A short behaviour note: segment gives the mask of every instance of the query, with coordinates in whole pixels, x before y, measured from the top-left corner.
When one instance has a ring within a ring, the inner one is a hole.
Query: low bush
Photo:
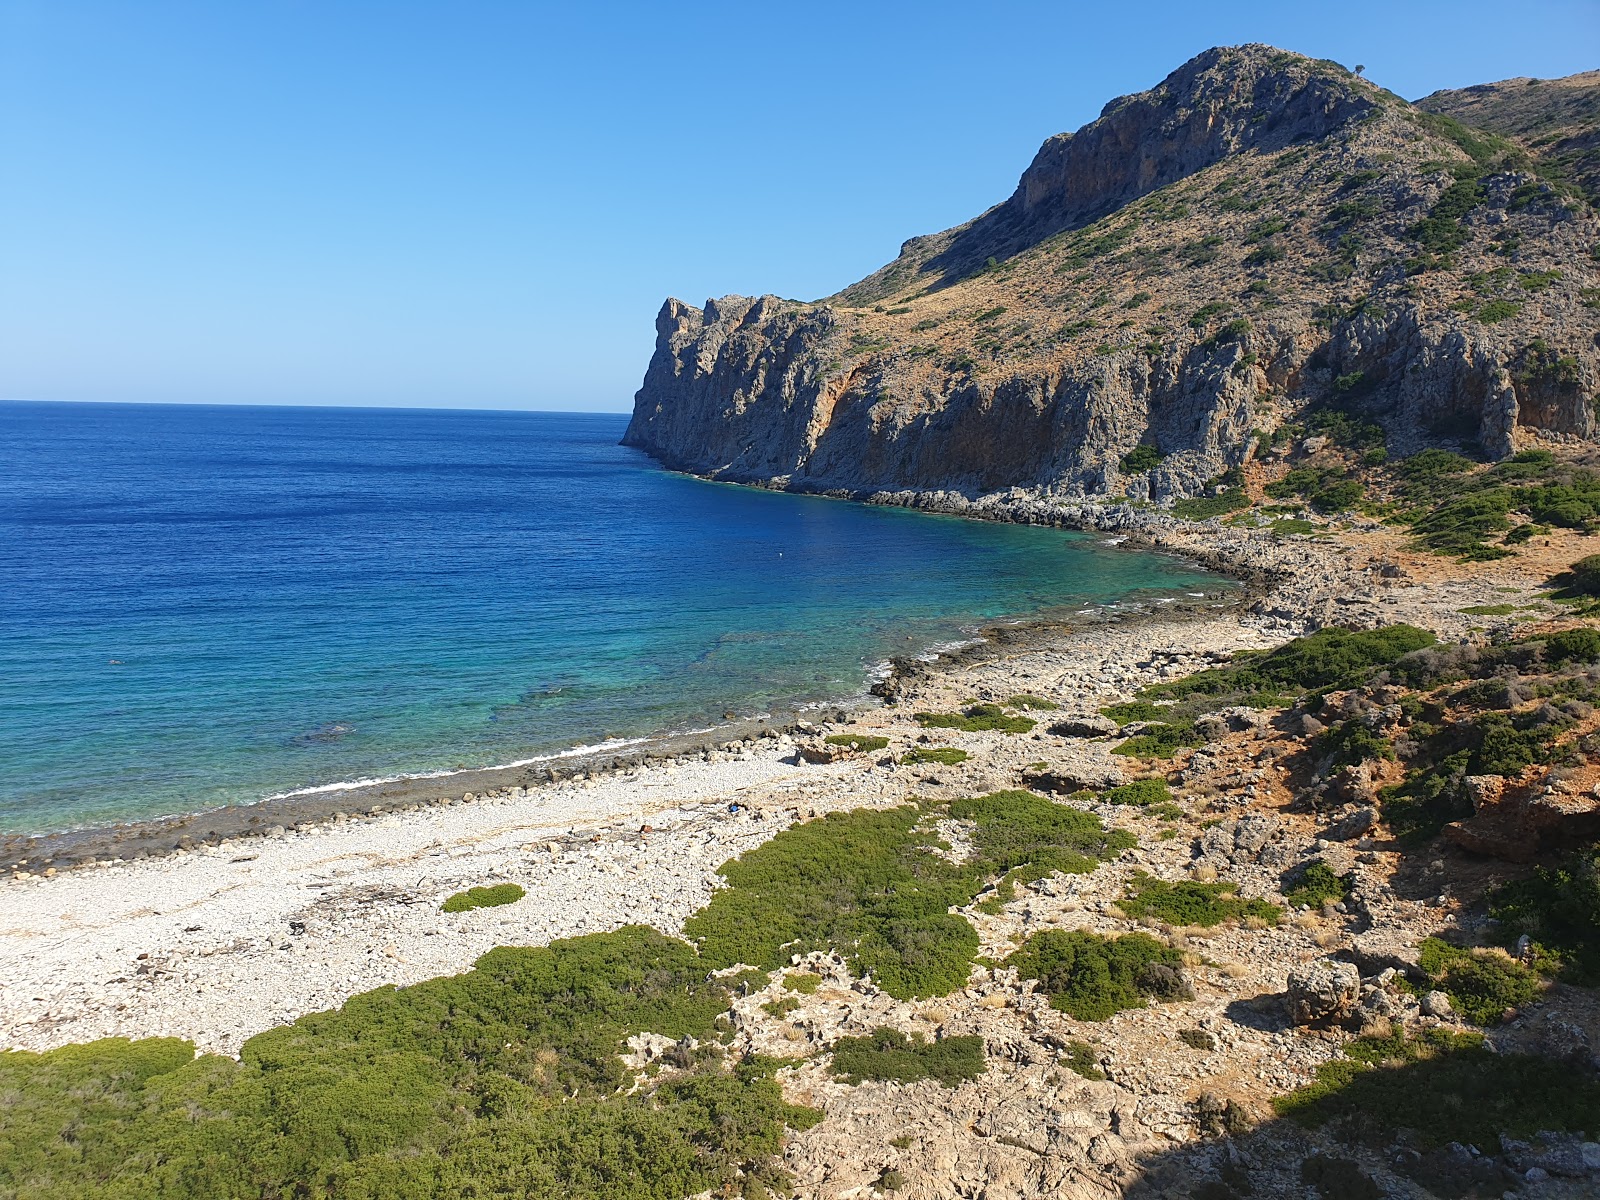
[[[1276,925],[1281,918],[1282,909],[1261,899],[1241,899],[1235,896],[1236,885],[1229,882],[1204,883],[1190,880],[1174,883],[1158,879],[1142,871],[1137,871],[1120,906],[1128,916],[1161,920],[1171,925],[1213,927],[1227,921],[1237,921],[1252,917]]]
[[[1351,878],[1338,876],[1322,859],[1316,859],[1290,872],[1284,883],[1284,897],[1292,905],[1303,905],[1314,908],[1319,907],[1325,903],[1342,901],[1349,892]]]
[[[1151,998],[1169,1000],[1192,998],[1192,994],[1179,969],[1181,953],[1142,933],[1106,938],[1084,931],[1046,930],[1034,935],[1004,963],[1017,969],[1020,978],[1038,980],[1038,990],[1048,995],[1052,1006],[1080,1020],[1104,1020],[1121,1010],[1145,1006]]]
[[[1558,866],[1536,868],[1530,876],[1504,885],[1489,893],[1489,914],[1499,921],[1504,939],[1509,944],[1524,935],[1532,939],[1541,957],[1550,962],[1564,980],[1589,987],[1600,982],[1600,850],[1592,847],[1574,853]]]
[[[624,1037],[642,1030],[712,1042],[730,995],[686,944],[641,927],[558,941],[545,948],[495,949],[466,974],[355,995],[341,1009],[310,1015],[246,1041],[239,1061],[205,1054],[176,1039],[110,1039],[39,1054],[0,1054],[0,1095],[4,1095],[0,1193],[55,1200],[255,1200],[265,1196],[515,1195],[543,1200],[646,1200],[783,1181],[776,1157],[785,1124],[804,1129],[821,1115],[785,1104],[768,1059],[731,1066],[714,1049],[637,1086],[619,1058]]]
[[[1138,780],[1109,789],[1099,798],[1106,803],[1144,807],[1154,805],[1171,805],[1175,799],[1165,780],[1158,778],[1147,778]]]
[[[1149,471],[1160,463],[1167,456],[1153,445],[1141,444],[1120,459],[1119,466],[1121,473],[1129,475],[1139,474]]]
[[[1007,790],[979,797],[954,801],[949,806],[950,817],[975,822],[972,840],[977,860],[991,873],[1026,882],[1055,872],[1085,873],[1136,845],[1136,837],[1127,831],[1107,829],[1098,817],[1023,790]]]
[[[1356,687],[1409,653],[1436,643],[1433,634],[1409,625],[1394,625],[1372,630],[1353,630],[1331,627],[1291,641],[1271,651],[1240,653],[1230,663],[1140,690],[1139,701],[1172,700],[1187,702],[1178,711],[1192,713],[1232,703],[1254,703],[1258,706],[1280,706],[1309,694]],[[1174,709],[1157,710],[1170,720]]]
[[[915,719],[926,728],[946,728],[966,732],[995,731],[1009,733],[1024,733],[1032,730],[1036,723],[1030,719],[1007,714],[999,704],[974,704],[967,707],[960,713],[950,713],[938,714],[921,712],[914,714]]]
[[[1103,1081],[1107,1076],[1098,1068],[1098,1058],[1091,1046],[1081,1041],[1070,1041],[1061,1055],[1059,1060],[1063,1066],[1084,1078],[1091,1081]]]
[[[1006,707],[1028,711],[1055,711],[1060,708],[1056,703],[1046,698],[1026,693],[1022,693],[1012,697],[1004,703]]]
[[[1345,1138],[1376,1145],[1390,1145],[1401,1130],[1410,1131],[1410,1142],[1424,1151],[1453,1143],[1497,1147],[1502,1135],[1528,1140],[1542,1131],[1590,1132],[1600,1126],[1600,1083],[1582,1068],[1531,1055],[1490,1052],[1479,1035],[1433,1030],[1416,1037],[1360,1038],[1344,1046],[1345,1057],[1317,1067],[1315,1082],[1272,1102],[1278,1113],[1310,1128],[1336,1122]]]
[[[719,869],[729,884],[685,924],[685,932],[714,969],[744,964],[773,971],[787,963],[792,954],[828,948],[845,954],[856,975],[872,975],[883,989],[900,998],[946,993],[965,983],[978,940],[971,924],[948,909],[968,903],[982,885],[984,874],[977,864],[954,865],[931,852],[938,844],[919,807],[908,805],[889,810],[837,812],[793,827]]]
[[[512,883],[475,887],[449,897],[443,902],[442,911],[450,914],[480,908],[506,905],[521,900],[526,894],[522,886]]]
[[[919,1034],[906,1035],[890,1027],[878,1027],[870,1036],[843,1038],[835,1043],[832,1054],[832,1073],[853,1085],[868,1080],[910,1083],[931,1077],[947,1087],[954,1087],[983,1073],[985,1066],[983,1037],[979,1036],[950,1037],[928,1042]]]
[[[937,806],[839,812],[792,827],[719,869],[729,884],[685,924],[685,934],[698,943],[705,962],[716,970],[741,963],[774,971],[794,955],[827,948],[843,955],[857,976],[869,976],[896,999],[945,994],[966,983],[979,942],[970,922],[949,910],[969,905],[988,881],[1038,878],[1053,871],[1084,872],[1121,853],[1135,840],[1125,831],[1109,830],[1091,815],[1023,791],[1007,791]],[[946,812],[955,819],[973,821],[974,857],[958,865],[934,852],[943,846],[927,817]]]
[[[1427,938],[1421,943],[1419,965],[1433,985],[1448,995],[1456,1012],[1477,1025],[1499,1025],[1506,1010],[1518,1010],[1533,1001],[1541,991],[1538,973],[1497,951],[1489,950],[1473,951],[1454,946],[1437,938]]]
[[[1169,723],[1155,722],[1146,725],[1136,734],[1112,748],[1112,753],[1139,758],[1171,758],[1181,749],[1201,745],[1204,740],[1196,731],[1192,721]]]
[[[1170,708],[1159,706],[1148,701],[1137,700],[1107,705],[1100,710],[1102,714],[1122,725],[1142,721],[1159,720],[1170,713]]]
[[[1174,515],[1187,520],[1201,521],[1223,516],[1250,507],[1251,502],[1247,494],[1241,488],[1232,488],[1218,495],[1201,496],[1177,501],[1172,510]]]
[[[1545,640],[1545,656],[1552,665],[1570,662],[1589,663],[1600,661],[1600,632],[1591,628],[1576,628],[1549,635]]]
[[[966,761],[969,756],[966,751],[955,747],[917,747],[906,753],[900,760],[902,765],[936,765],[954,766]]]
[[[858,752],[874,752],[887,748],[890,739],[879,735],[853,734],[834,734],[824,738],[825,744],[842,747]]]

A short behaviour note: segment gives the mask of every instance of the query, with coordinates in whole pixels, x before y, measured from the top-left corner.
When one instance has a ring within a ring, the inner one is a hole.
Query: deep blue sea
[[[953,519],[701,482],[661,471],[640,453],[617,446],[625,416],[486,412],[5,403],[0,417],[0,832],[38,832],[190,811],[339,782],[518,761],[585,744],[716,724],[728,710],[747,717],[783,703],[855,696],[886,657],[963,638],[977,622],[1151,595],[1220,590],[1222,581],[1168,558],[1113,550],[1092,536]]]

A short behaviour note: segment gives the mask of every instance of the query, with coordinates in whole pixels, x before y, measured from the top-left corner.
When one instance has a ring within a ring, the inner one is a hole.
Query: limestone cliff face
[[[657,343],[625,440],[672,467],[729,480],[846,493],[937,491],[1154,496],[1188,495],[1270,443],[1258,435],[1330,410],[1383,426],[1393,452],[1441,439],[1474,440],[1498,456],[1531,437],[1588,438],[1596,431],[1591,399],[1599,389],[1596,220],[1584,200],[1434,124],[1400,99],[1333,65],[1258,46],[1207,51],[1148,92],[1115,101],[1087,128],[1047,140],[1010,199],[963,227],[909,241],[893,264],[818,304],[727,296],[698,308],[670,299],[657,317]],[[1125,474],[1119,464],[1141,442],[1164,456],[1156,467]]]

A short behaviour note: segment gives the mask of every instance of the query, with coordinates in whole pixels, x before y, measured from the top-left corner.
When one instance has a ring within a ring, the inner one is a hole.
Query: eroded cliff
[[[1589,439],[1596,430],[1592,399],[1600,388],[1599,225],[1582,193],[1553,178],[1515,141],[1418,108],[1337,65],[1257,45],[1207,51],[1147,92],[1113,101],[1093,124],[1047,140],[1009,199],[962,227],[908,241],[896,261],[820,303],[727,296],[698,308],[669,299],[657,319],[658,341],[625,440],[672,467],[728,480],[851,494],[957,491],[970,495],[1020,488],[1043,494],[1163,497],[1193,494],[1320,413],[1322,427],[1379,427],[1391,453],[1454,440],[1501,457],[1529,439]]]

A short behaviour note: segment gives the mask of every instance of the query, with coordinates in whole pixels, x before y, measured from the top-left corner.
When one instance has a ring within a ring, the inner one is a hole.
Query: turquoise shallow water
[[[37,832],[188,811],[363,778],[510,762],[605,740],[715,724],[728,710],[747,717],[777,704],[856,695],[886,656],[962,638],[979,621],[1126,598],[1220,589],[1224,582],[1167,557],[1117,551],[1084,534],[973,522],[705,483],[659,471],[642,454],[616,446],[627,418],[610,415],[108,405],[0,404],[0,691],[0,832]]]

